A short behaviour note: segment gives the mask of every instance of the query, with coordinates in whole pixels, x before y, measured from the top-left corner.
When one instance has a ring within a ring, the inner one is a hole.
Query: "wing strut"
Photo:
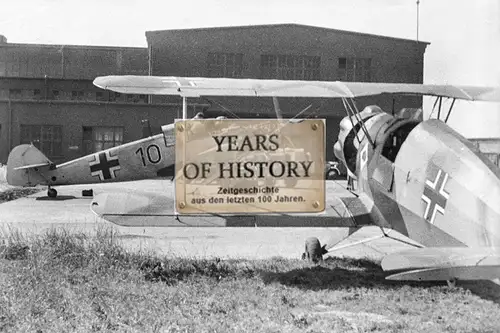
[[[348,115],[349,119],[351,122],[352,127],[355,133],[356,138],[357,138],[359,144],[360,144],[360,140],[358,134],[358,132],[352,119],[353,116],[354,118],[354,113],[352,116],[351,114],[349,106],[347,102],[343,97],[342,100],[342,101],[344,105],[346,112]]]
[[[438,115],[438,119],[440,120],[441,109],[442,105],[442,96],[439,96],[439,100]]]
[[[283,119],[282,113],[281,111],[277,97],[272,97],[275,111],[277,119]]]
[[[186,120],[187,118],[187,97],[183,96],[182,98],[183,102],[182,109],[182,114],[183,120]]]
[[[352,124],[354,129],[356,133],[355,133],[358,140],[358,143],[360,143],[360,139],[354,125],[352,121],[351,115],[349,112],[350,110],[356,119],[361,126],[361,128],[372,147],[374,147],[374,143],[371,137],[368,132],[364,122],[362,118],[359,115],[359,111],[353,98],[350,99],[352,104],[352,106],[351,106],[346,98],[342,98],[343,102]]]
[[[438,112],[437,119],[440,120],[441,120],[441,114],[442,102],[443,96],[437,96],[437,97],[433,105],[432,111],[430,115],[429,116],[430,119],[436,108],[436,105],[438,105],[438,109],[437,107]],[[444,121],[446,124],[452,112],[453,108],[453,107],[456,101],[456,98],[453,98],[452,102],[450,106]]]
[[[454,104],[456,100],[456,98],[453,98],[453,100],[450,107],[447,115],[445,119],[445,122],[446,124],[448,120],[452,111]]]

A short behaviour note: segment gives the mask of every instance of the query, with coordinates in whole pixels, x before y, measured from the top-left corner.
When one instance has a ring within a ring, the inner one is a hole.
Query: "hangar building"
[[[18,144],[32,142],[57,163],[105,148],[138,139],[152,132],[158,132],[161,125],[171,122],[181,113],[181,98],[176,96],[123,95],[99,89],[91,84],[94,78],[103,75],[152,75],[313,80],[326,80],[423,83],[423,56],[428,43],[417,41],[294,24],[267,25],[155,31],[146,32],[148,48],[21,44],[8,43],[4,36],[0,40],[0,163],[5,163],[10,150]],[[223,115],[242,118],[274,117],[274,106],[271,98],[243,98],[209,97],[189,100],[188,117],[203,110],[206,116]],[[323,117],[327,119],[327,143],[334,143],[338,130],[338,123],[345,112],[339,100],[296,98],[279,98],[280,107],[285,117],[292,117],[302,111],[300,117]],[[379,105],[388,111],[405,107],[421,107],[421,98],[381,96],[357,100],[359,109],[372,103]],[[327,158],[333,158],[333,151],[327,150]]]

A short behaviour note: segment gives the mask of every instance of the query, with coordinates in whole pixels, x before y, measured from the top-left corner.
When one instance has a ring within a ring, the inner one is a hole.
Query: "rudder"
[[[35,186],[39,184],[46,184],[46,180],[39,171],[39,169],[48,167],[53,164],[44,154],[33,145],[23,144],[16,147],[10,152],[7,163],[7,172],[6,176],[8,184],[15,186]]]

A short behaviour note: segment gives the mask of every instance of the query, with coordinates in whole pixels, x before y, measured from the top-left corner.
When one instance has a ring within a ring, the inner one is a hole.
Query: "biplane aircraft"
[[[500,277],[500,170],[479,152],[476,147],[446,124],[456,99],[472,101],[500,101],[500,89],[488,87],[412,84],[343,82],[289,81],[247,79],[120,76],[97,77],[93,83],[99,87],[122,93],[181,95],[185,103],[186,97],[211,96],[301,97],[342,98],[348,115],[341,121],[338,139],[334,146],[335,156],[344,163],[350,175],[357,179],[359,193],[357,199],[366,212],[364,219],[334,219],[327,201],[325,212],[316,214],[267,214],[256,216],[234,215],[176,216],[169,198],[164,193],[142,192],[101,193],[94,198],[91,208],[97,215],[118,225],[137,226],[153,226],[252,227],[267,226],[348,227],[346,237],[365,225],[379,226],[384,237],[391,237],[386,230],[393,229],[415,241],[411,249],[385,256],[380,264],[389,274],[388,279],[403,280],[439,280],[453,283],[458,279],[468,280],[493,279]],[[373,105],[359,112],[354,101],[356,97],[381,94],[403,94],[436,96],[440,113],[442,98],[454,99],[444,121],[437,119],[418,120],[414,117],[395,117]],[[334,244],[320,245],[317,239],[306,243],[306,257],[313,258],[337,249]]]

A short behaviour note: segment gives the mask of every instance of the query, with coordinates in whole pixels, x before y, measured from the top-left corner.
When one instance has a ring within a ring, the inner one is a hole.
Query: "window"
[[[121,99],[121,94],[116,92],[110,91],[109,96],[109,101],[113,102],[120,101]]]
[[[371,81],[371,59],[367,58],[338,58],[338,79],[342,81],[350,81],[367,82]]]
[[[20,89],[9,89],[9,98],[12,99],[21,99],[22,97],[22,90]]]
[[[104,96],[104,93],[100,91],[97,91],[96,94],[96,101],[104,101],[106,100]]]
[[[33,99],[41,99],[42,95],[41,97],[41,90],[39,89],[34,89],[33,92]]]
[[[84,98],[84,92],[82,91],[72,91],[71,99],[74,100],[83,100]]]
[[[499,160],[499,154],[495,153],[483,153],[489,160],[497,166],[500,164],[498,164]]]
[[[123,127],[83,127],[83,146],[86,154],[96,152],[113,147],[123,144]]]
[[[321,58],[317,56],[289,55],[261,55],[261,61],[260,65],[261,73],[261,78],[266,79],[272,79],[319,80],[320,78],[320,68]]]
[[[6,62],[0,61],[0,76],[7,76],[6,66]]]
[[[131,103],[147,103],[148,101],[147,95],[143,94],[125,94],[126,102]]]
[[[136,103],[138,100],[138,96],[134,94],[127,94],[125,95],[126,99],[126,102],[131,103]]]
[[[28,144],[32,143],[45,154],[50,157],[57,157],[62,156],[62,126],[54,125],[21,125],[21,144]]]
[[[59,90],[52,90],[52,97],[54,100],[58,100],[61,99],[60,92]]]
[[[210,77],[241,77],[242,73],[242,66],[243,54],[235,53],[209,53],[207,60],[207,67],[208,71],[207,75]]]

